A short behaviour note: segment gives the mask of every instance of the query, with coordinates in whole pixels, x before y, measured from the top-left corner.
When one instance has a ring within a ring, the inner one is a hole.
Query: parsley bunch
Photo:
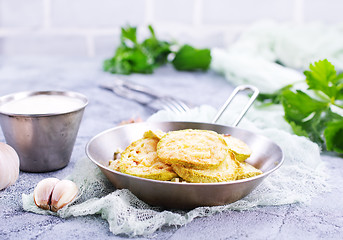
[[[263,102],[269,102],[277,104],[281,103],[284,110],[284,118],[291,126],[295,134],[307,137],[318,144],[324,149],[328,151],[333,151],[339,153],[343,153],[343,116],[334,109],[343,110],[343,73],[337,74],[334,66],[327,59],[310,64],[309,71],[304,71],[306,78],[306,82],[308,86],[308,91],[294,90],[294,85],[289,85],[284,87],[272,94],[260,94],[258,99]]]
[[[103,67],[104,71],[120,74],[141,73],[153,73],[154,69],[168,62],[168,57],[172,52],[175,56],[171,62],[177,70],[191,71],[196,70],[208,70],[211,60],[210,49],[197,49],[189,45],[183,45],[177,52],[173,52],[171,48],[173,44],[170,42],[159,40],[156,36],[153,28],[150,25],[148,26],[151,36],[140,43],[137,40],[137,28],[129,26],[125,28],[121,28],[120,44],[116,50],[113,57],[104,61]]]

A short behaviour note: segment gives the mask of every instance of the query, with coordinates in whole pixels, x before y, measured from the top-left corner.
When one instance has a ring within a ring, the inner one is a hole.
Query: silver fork
[[[177,113],[181,113],[186,112],[190,110],[189,106],[183,101],[170,96],[164,95],[159,94],[148,88],[144,86],[120,79],[117,79],[110,84],[102,84],[99,86],[105,89],[110,90],[120,96],[137,102],[143,105],[156,109],[156,110],[160,108]]]
[[[130,89],[147,95],[153,98],[162,102],[166,108],[175,112],[182,112],[189,111],[190,109],[188,105],[183,101],[179,99],[169,96],[160,94],[145,86],[134,83],[127,80],[119,79],[121,78],[116,78],[115,80],[116,84],[119,84],[126,87]]]

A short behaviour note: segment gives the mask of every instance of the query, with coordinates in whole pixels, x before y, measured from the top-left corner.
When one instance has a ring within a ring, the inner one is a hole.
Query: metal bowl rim
[[[86,96],[80,93],[72,91],[62,91],[49,90],[45,91],[25,91],[8,94],[0,97],[0,101],[0,106],[15,100],[23,99],[31,96],[42,95],[57,95],[66,96],[79,99],[84,103],[81,106],[69,111],[63,111],[56,113],[32,114],[26,114],[14,113],[2,111],[0,109],[0,114],[2,114],[8,116],[30,117],[45,117],[61,115],[75,112],[79,111],[83,109],[87,106],[89,102]],[[3,101],[5,103],[1,103]]]

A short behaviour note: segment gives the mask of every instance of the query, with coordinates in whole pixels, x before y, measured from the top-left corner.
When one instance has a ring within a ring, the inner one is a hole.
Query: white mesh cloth
[[[246,55],[258,57],[266,60],[270,62],[279,62],[286,66],[296,69],[307,69],[310,62],[317,61],[326,58],[336,66],[336,70],[343,70],[343,56],[342,52],[343,48],[342,44],[343,38],[343,27],[342,23],[338,24],[324,24],[317,22],[304,24],[284,23],[279,23],[269,20],[267,21],[261,21],[251,25],[248,29],[241,34],[238,40],[231,44],[227,49],[230,53],[237,55]]]
[[[289,204],[298,202],[309,203],[314,196],[327,190],[323,168],[318,147],[313,143],[304,138],[289,134],[285,131],[274,128],[257,128],[247,119],[251,118],[255,119],[256,109],[253,109],[241,123],[240,127],[253,130],[268,137],[280,145],[286,155],[284,165],[270,176],[248,196],[234,203],[223,206],[213,207],[202,207],[189,211],[163,211],[158,208],[149,206],[138,199],[127,190],[117,190],[113,191],[113,187],[96,166],[89,159],[80,159],[75,166],[73,174],[67,178],[74,181],[81,188],[81,194],[76,201],[55,213],[39,209],[34,203],[32,194],[22,196],[24,210],[42,214],[52,214],[65,218],[97,214],[108,221],[110,230],[113,234],[127,234],[128,236],[149,235],[165,225],[183,226],[195,218],[209,216],[219,212],[234,210],[243,210],[250,209],[260,206]],[[188,113],[176,115],[165,111],[161,111],[151,117],[149,121],[164,120],[188,120],[209,122],[214,116],[216,110],[208,106],[201,106]],[[222,119],[232,119],[224,115]],[[221,124],[227,122],[225,120],[221,120]]]
[[[269,21],[265,21],[254,24],[245,31],[236,42],[225,49],[216,48],[211,50],[212,60],[211,65],[212,69],[225,75],[229,81],[236,85],[248,83],[254,85],[264,92],[272,92],[284,86],[305,79],[301,71],[308,69],[310,64],[323,59],[328,59],[335,67],[337,71],[343,71],[343,25],[331,25],[329,26],[317,23],[300,25],[288,24],[289,23],[281,24]],[[277,63],[276,62],[282,63],[283,66]]]

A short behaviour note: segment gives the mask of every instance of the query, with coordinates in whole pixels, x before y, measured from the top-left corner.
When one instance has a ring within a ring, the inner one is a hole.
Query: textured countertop
[[[103,72],[101,68],[102,59],[75,59],[53,58],[48,59],[23,57],[19,58],[0,59],[0,96],[19,91],[38,90],[68,90],[80,92],[88,97],[89,102],[84,115],[70,162],[68,166],[61,170],[47,173],[29,173],[21,172],[18,181],[12,186],[0,192],[0,239],[118,239],[127,238],[123,235],[117,237],[109,231],[108,223],[99,216],[92,216],[63,219],[57,217],[34,214],[23,210],[22,205],[21,194],[32,192],[36,184],[43,178],[52,176],[59,178],[63,178],[70,174],[77,160],[85,156],[85,145],[93,136],[127,119],[140,117],[145,120],[154,112],[136,103],[117,96],[98,87],[101,82],[110,81],[114,76]],[[329,167],[330,182],[333,187],[331,192],[318,196],[308,205],[298,204],[279,206],[262,207],[247,211],[227,211],[210,217],[198,218],[187,225],[182,227],[164,227],[148,238],[159,239],[343,239],[343,158],[335,155],[321,155]],[[162,67],[151,75],[145,75],[135,74],[124,78],[149,86],[161,92],[174,95],[190,102],[195,105],[208,104],[217,108],[224,102],[233,89],[224,78],[212,72],[200,73],[177,72],[170,67]],[[5,141],[1,131],[0,140]]]

